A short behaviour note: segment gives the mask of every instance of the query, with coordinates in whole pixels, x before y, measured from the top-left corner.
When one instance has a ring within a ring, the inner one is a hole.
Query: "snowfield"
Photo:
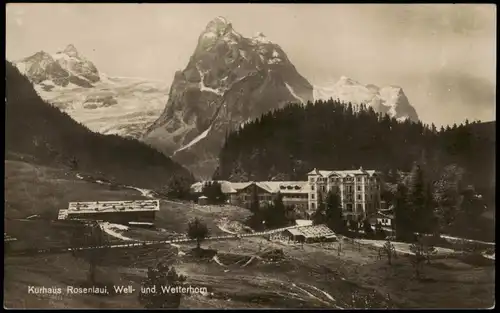
[[[287,88],[290,92],[292,95],[293,96],[302,103],[304,104],[305,102],[302,98],[297,95],[291,86],[287,83],[285,83],[285,84]]]
[[[212,124],[210,127],[206,129],[206,130],[196,137],[190,142],[186,145],[182,147],[174,152],[174,156],[177,152],[187,149],[195,144],[206,137],[210,131],[212,127]]]
[[[86,126],[92,131],[104,134],[114,134],[122,136],[140,137],[147,127],[160,116],[168,99],[168,92],[169,88],[167,82],[146,80],[142,78],[110,77],[101,73],[102,80],[95,84],[93,88],[84,88],[71,84],[66,87],[55,86],[50,90],[46,90],[40,85],[35,85],[35,89],[43,99],[67,113],[74,119]],[[42,82],[47,86],[49,82]],[[111,101],[106,103],[106,99]]]

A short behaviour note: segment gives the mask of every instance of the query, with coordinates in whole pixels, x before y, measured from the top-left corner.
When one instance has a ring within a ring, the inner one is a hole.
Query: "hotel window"
[[[361,204],[357,204],[357,212],[361,212],[362,210],[362,205]]]
[[[313,192],[311,195],[311,199],[315,200],[313,199],[315,199],[315,195]]]
[[[361,177],[357,177],[356,180],[357,182],[361,182]]]
[[[314,211],[315,207],[315,203],[311,203],[311,207]]]
[[[358,194],[357,199],[360,200],[362,199],[361,194]]]
[[[361,191],[361,186],[358,185],[357,188],[358,191]]]
[[[315,185],[311,185],[311,190],[315,191],[313,190],[315,190]]]

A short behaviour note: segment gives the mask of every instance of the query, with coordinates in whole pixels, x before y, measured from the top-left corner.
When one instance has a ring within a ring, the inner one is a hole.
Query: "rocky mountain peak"
[[[93,87],[93,84],[100,80],[99,72],[93,63],[80,56],[79,52],[73,44],[69,44],[65,49],[54,54],[50,54],[44,51],[40,51],[28,57],[14,63],[22,73],[26,75],[33,83],[38,84],[42,83],[48,86],[55,86],[66,87],[71,83],[77,86],[89,88]]]
[[[312,100],[312,85],[299,74],[282,49],[277,44],[269,42],[261,32],[257,37],[248,38],[236,32],[231,23],[223,17],[217,17],[209,22],[199,38],[198,44],[185,69],[175,75],[170,91],[169,99],[163,114],[149,129],[144,140],[169,155],[176,153],[175,157],[195,171],[191,166],[200,161],[201,155],[206,160],[215,160],[224,140],[226,132],[237,128],[243,123],[271,110],[279,108],[291,102],[305,103]],[[195,156],[186,157],[187,153]]]
[[[211,32],[218,35],[222,35],[232,30],[232,24],[227,21],[224,17],[219,16],[215,18],[208,23],[206,27],[205,32]]]
[[[358,105],[362,103],[373,108],[377,112],[387,114],[400,120],[409,119],[413,121],[418,121],[418,116],[415,109],[410,103],[402,88],[399,86],[392,85],[381,87],[371,84],[364,85],[357,81],[346,76],[342,76],[336,83],[323,86],[316,86],[314,90],[314,96],[315,100],[327,100],[331,98],[347,103],[350,102]]]
[[[337,85],[359,85],[361,84],[357,81],[353,79],[346,76],[341,76],[341,77],[337,83]]]
[[[63,53],[67,54],[69,56],[74,57],[78,57],[78,51],[74,45],[73,44],[69,44],[63,51]]]

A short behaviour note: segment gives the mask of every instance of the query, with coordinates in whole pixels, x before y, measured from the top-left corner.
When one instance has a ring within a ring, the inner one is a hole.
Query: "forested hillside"
[[[398,170],[408,173],[415,161],[419,162],[430,175],[437,175],[447,165],[456,164],[465,170],[464,179],[475,186],[478,191],[483,192],[494,189],[495,133],[495,122],[483,123],[466,121],[462,124],[439,129],[431,125],[407,121],[401,122],[386,115],[383,116],[364,106],[356,107],[333,100],[310,103],[306,106],[294,104],[266,114],[236,132],[229,134],[219,157],[220,163],[214,177],[218,179],[226,179],[234,181],[247,180],[304,180],[307,172],[314,168],[323,169],[350,169],[362,167],[366,169],[375,169],[387,173]]]
[[[192,175],[184,168],[159,152],[148,146],[136,140],[123,138],[118,136],[96,134],[72,119],[65,113],[43,101],[35,91],[29,80],[24,76],[10,63],[6,61],[6,159],[22,159],[34,163],[68,167],[77,171],[104,177],[110,180],[141,187],[154,188],[164,185],[174,174],[192,181]]]

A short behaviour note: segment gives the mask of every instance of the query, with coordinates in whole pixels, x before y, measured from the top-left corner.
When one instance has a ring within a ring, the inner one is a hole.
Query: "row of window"
[[[369,191],[380,189],[379,188],[378,184],[373,186],[366,186],[365,189]],[[344,187],[344,191],[347,192],[353,192],[353,186],[351,185],[347,185],[345,186]],[[323,192],[326,192],[326,186],[322,185],[317,189]],[[357,191],[361,191],[362,189],[360,185],[357,185]],[[311,190],[315,191],[315,185],[311,185]]]
[[[376,208],[376,205],[372,203],[366,203],[366,205],[365,207],[367,211],[371,211],[372,209]],[[352,212],[353,210],[353,204],[351,203],[347,203],[345,207],[345,210],[348,212]],[[356,212],[359,213],[363,212],[363,205],[358,203],[356,207]],[[311,203],[311,209],[314,210],[316,209],[316,205],[315,203]]]
[[[303,200],[308,199],[308,195],[306,194],[288,194],[290,195],[285,195],[283,196],[283,200]],[[269,194],[260,194],[262,195],[258,195],[259,202],[260,201],[272,201],[273,199],[273,195]],[[250,195],[244,195],[243,198],[244,201],[250,201],[252,200],[252,196]]]
[[[331,177],[328,182],[342,182],[342,181],[346,182],[354,181],[354,177],[343,177],[345,178],[337,177]],[[311,177],[310,180],[311,183],[314,183],[315,181],[320,182],[327,182],[327,178],[319,177],[316,181],[314,177]],[[379,182],[379,179],[376,177],[370,177],[372,178],[365,177],[365,181],[368,182]],[[362,181],[362,176],[357,176],[355,181],[359,183],[363,182]]]
[[[374,200],[375,196],[373,194],[367,193],[365,196],[368,201]],[[352,199],[353,197],[353,196],[348,194],[346,195],[345,193],[344,198],[347,199]],[[357,194],[357,200],[362,200],[362,194]],[[312,200],[315,200],[315,193],[311,193],[310,195]]]

